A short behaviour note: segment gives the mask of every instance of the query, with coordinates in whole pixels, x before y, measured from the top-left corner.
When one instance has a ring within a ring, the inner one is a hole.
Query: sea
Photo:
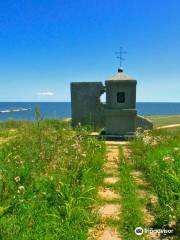
[[[0,121],[12,120],[31,120],[31,121],[35,120],[35,110],[36,108],[40,109],[41,114],[43,118],[67,118],[71,117],[71,103],[69,102],[0,102]],[[137,111],[139,115],[147,116],[148,115],[176,115],[180,114],[180,102],[175,103],[174,101],[173,103],[167,102],[137,102]]]

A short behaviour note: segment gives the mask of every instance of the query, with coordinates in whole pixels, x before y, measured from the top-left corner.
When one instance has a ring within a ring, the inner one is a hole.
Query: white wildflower
[[[20,182],[20,177],[18,176],[17,175],[14,179],[16,183]]]
[[[170,163],[174,162],[174,158],[173,157],[168,155],[169,156],[164,156],[163,158],[163,162],[164,161],[168,163]]]
[[[18,189],[18,191],[17,191],[19,194],[24,193],[25,189],[24,186],[19,186]]]

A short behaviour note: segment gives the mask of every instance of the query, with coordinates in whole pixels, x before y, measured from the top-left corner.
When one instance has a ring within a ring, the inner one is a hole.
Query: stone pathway
[[[121,197],[115,189],[115,185],[120,181],[119,176],[119,145],[121,145],[123,149],[123,153],[126,158],[129,164],[133,166],[132,158],[132,154],[127,142],[114,142],[106,141],[107,149],[107,160],[103,167],[105,174],[104,182],[103,186],[100,186],[98,190],[98,198],[101,200],[98,206],[95,207],[94,211],[98,212],[100,217],[100,223],[89,230],[89,235],[88,240],[122,240],[122,238],[118,232],[117,228],[116,221],[121,219],[121,204],[120,206]],[[144,199],[148,199],[151,204],[156,204],[158,199],[154,196],[149,194],[147,190],[148,185],[146,181],[143,179],[143,175],[141,171],[133,170],[131,174],[134,181],[140,188],[138,191],[138,197]],[[154,217],[152,213],[144,206],[142,213],[144,217],[144,222],[147,227],[152,225],[154,221]],[[159,239],[159,236],[156,234],[147,236],[146,235],[147,239],[152,240]],[[113,222],[115,223],[113,225],[108,223]]]
[[[119,179],[118,175],[119,175],[118,171],[119,157],[119,142],[114,142],[108,141],[107,143],[106,141],[107,149],[107,161],[104,165],[105,178],[104,179],[104,186],[99,187],[98,192],[98,197],[102,200],[103,204],[99,206],[98,205],[96,210],[97,210],[100,216],[101,222],[101,223],[89,231],[89,240],[93,239],[94,240],[121,240],[121,238],[116,228],[108,225],[108,221],[117,220],[120,218],[121,206],[119,203],[120,199],[120,196],[118,192],[117,192],[113,189],[115,184],[118,183]],[[122,142],[120,142],[120,144],[125,144]]]
[[[99,197],[104,200],[110,201],[118,199],[120,199],[120,198],[119,194],[112,190],[108,188],[105,188],[101,187],[100,189],[99,187],[98,193]]]

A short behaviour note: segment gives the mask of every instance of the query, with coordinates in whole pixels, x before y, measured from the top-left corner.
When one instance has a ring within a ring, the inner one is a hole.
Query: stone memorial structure
[[[140,127],[146,129],[152,129],[153,127],[152,123],[147,119],[137,115],[136,106],[136,87],[137,81],[133,78],[125,74],[121,68],[120,68],[116,74],[111,78],[105,81],[105,86],[100,82],[71,82],[71,93],[72,115],[72,125],[75,126],[79,124],[86,125],[91,125],[95,129],[100,128],[104,128],[103,132],[105,136],[114,137],[128,137],[134,135],[137,127]],[[101,103],[100,96],[106,91],[106,103]]]
[[[118,69],[118,73],[115,75],[109,80],[105,81],[106,95],[105,118],[105,131],[107,135],[118,135],[122,136],[127,135],[134,135],[135,131],[135,121],[137,113],[136,108],[136,87],[137,81],[134,79],[125,74],[124,74],[122,69]]]

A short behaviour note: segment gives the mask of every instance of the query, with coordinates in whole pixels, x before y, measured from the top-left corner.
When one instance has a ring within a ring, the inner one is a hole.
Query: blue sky
[[[180,16],[179,12],[180,6],[180,0],[110,0],[40,0],[8,0],[0,2],[0,101],[70,101],[70,81],[104,81],[116,73],[118,66],[118,61],[115,56],[114,52],[121,46],[128,52],[124,66],[125,72],[138,80],[137,93],[137,101],[180,101]]]

